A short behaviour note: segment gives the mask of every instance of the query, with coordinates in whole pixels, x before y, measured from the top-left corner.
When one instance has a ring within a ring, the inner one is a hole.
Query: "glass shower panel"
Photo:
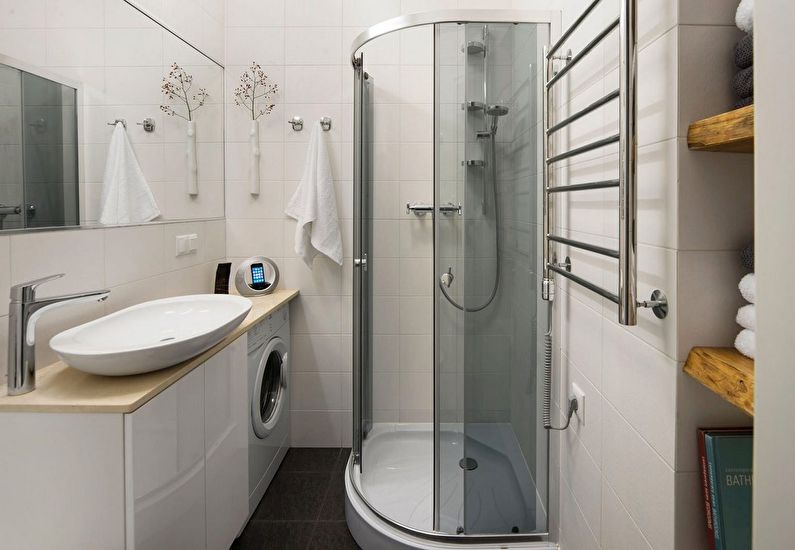
[[[546,531],[548,437],[538,421],[540,362],[538,358],[538,315],[536,243],[538,235],[537,198],[540,182],[537,74],[547,31],[543,24],[437,24],[436,37],[436,206],[462,205],[461,216],[437,215],[435,265],[437,278],[436,305],[438,423],[437,428],[438,530],[449,533],[484,534],[536,533]]]
[[[438,212],[435,219],[435,273],[439,283],[435,284],[436,398],[438,406],[435,430],[436,530],[448,533],[458,533],[463,523],[463,503],[464,477],[458,463],[464,458],[464,419],[463,410],[464,388],[463,366],[464,350],[464,313],[453,304],[463,302],[467,282],[464,268],[464,216],[455,211],[442,212],[438,206],[461,207],[461,213],[466,211],[465,179],[466,171],[461,163],[465,149],[465,121],[462,109],[462,102],[466,96],[465,85],[466,56],[461,47],[465,37],[466,25],[440,24],[435,27],[435,176],[434,202]]]

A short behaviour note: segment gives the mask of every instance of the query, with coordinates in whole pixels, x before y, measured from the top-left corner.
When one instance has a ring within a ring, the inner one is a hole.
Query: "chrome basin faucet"
[[[37,299],[35,295],[37,287],[41,284],[63,277],[63,273],[11,286],[10,293],[8,338],[7,391],[8,395],[19,395],[35,390],[35,324],[44,313],[53,309],[72,304],[93,301],[104,301],[109,294],[110,290],[101,290]]]

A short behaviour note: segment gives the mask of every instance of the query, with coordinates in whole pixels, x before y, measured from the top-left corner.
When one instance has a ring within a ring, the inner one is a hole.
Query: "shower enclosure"
[[[542,543],[548,530],[549,438],[541,423],[542,344],[549,308],[539,295],[542,160],[541,119],[542,52],[557,24],[552,13],[503,10],[438,12],[401,17],[372,27],[353,42],[354,88],[353,448],[347,481],[348,518],[355,536],[366,536],[353,524],[379,526],[410,538],[435,539],[437,543],[475,541]]]

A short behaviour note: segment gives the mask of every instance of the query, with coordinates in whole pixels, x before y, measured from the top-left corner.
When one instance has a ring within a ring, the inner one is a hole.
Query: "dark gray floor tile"
[[[333,470],[337,464],[340,453],[340,448],[291,448],[286,455],[279,471],[296,472],[329,472]]]
[[[277,473],[258,507],[254,513],[253,518],[259,520],[300,520],[313,521],[317,519],[331,479],[331,473],[305,472],[288,472],[280,469]]]
[[[252,519],[241,535],[232,546],[230,550],[304,550],[311,548],[310,543],[316,523],[310,522],[284,521],[261,521]]]
[[[335,521],[331,522],[317,522],[310,544],[311,550],[359,550],[360,548],[356,543],[349,531],[347,525],[344,521]]]
[[[333,472],[328,490],[322,505],[319,520],[330,520],[345,521],[345,471]]]
[[[342,448],[336,464],[335,466],[335,470],[340,471],[344,470],[348,462],[349,457],[351,453],[351,448]]]

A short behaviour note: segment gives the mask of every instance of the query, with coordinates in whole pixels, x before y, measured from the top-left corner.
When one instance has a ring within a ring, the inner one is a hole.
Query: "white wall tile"
[[[605,406],[604,412],[603,474],[607,482],[622,502],[644,535],[655,549],[674,549],[671,533],[674,528],[674,491],[675,473],[647,443],[630,426],[612,406]]]
[[[105,271],[105,284],[112,287],[137,280],[149,278],[164,272],[164,228],[161,224],[152,226],[113,228],[105,231],[105,256],[103,260]]]

